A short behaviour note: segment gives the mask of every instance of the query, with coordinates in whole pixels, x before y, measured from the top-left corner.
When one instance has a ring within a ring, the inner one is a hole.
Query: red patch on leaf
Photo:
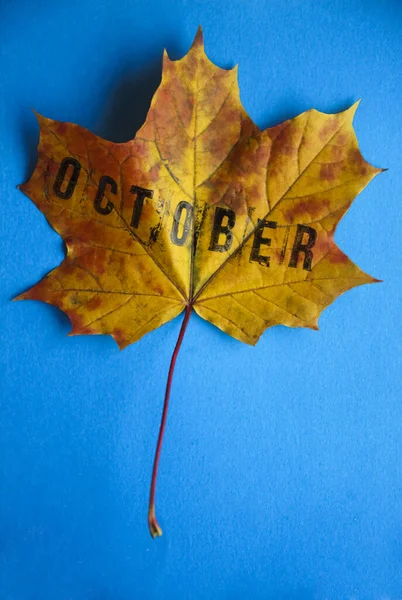
[[[68,128],[67,127],[67,123],[62,122],[57,124],[57,130],[58,134],[64,136],[67,132]]]
[[[72,329],[71,333],[75,333],[82,332],[85,320],[82,316],[71,310],[65,311],[67,314],[69,318],[72,325]]]
[[[115,328],[112,333],[113,337],[118,344],[119,346],[127,344],[126,343],[128,338],[127,337],[126,333],[120,328]]]
[[[348,262],[349,260],[347,256],[342,252],[339,250],[335,248],[333,252],[331,252],[328,256],[329,261],[333,264],[344,264]]]
[[[160,175],[160,164],[157,164],[152,167],[148,174],[149,180],[152,182],[158,182]]]
[[[86,305],[86,308],[90,310],[95,310],[101,306],[102,304],[102,300],[100,296],[98,295],[96,296],[95,296],[88,301]]]
[[[89,335],[98,333],[95,329],[90,326],[85,326],[80,330],[80,334],[85,334]]]
[[[288,223],[292,224],[295,223],[303,222],[308,224],[310,221],[319,218],[325,214],[325,204],[313,202],[306,199],[307,200],[301,200],[294,204],[294,206],[285,212],[284,215]],[[308,219],[305,218],[308,216]]]
[[[98,276],[104,274],[106,270],[107,264],[107,260],[105,260],[105,255],[101,248],[100,250],[96,250],[88,252],[84,255],[81,256],[78,264],[88,271],[89,275],[93,275]]]
[[[276,140],[283,130],[285,128],[288,126],[288,122],[284,122],[274,127],[267,129],[267,133],[272,141]]]

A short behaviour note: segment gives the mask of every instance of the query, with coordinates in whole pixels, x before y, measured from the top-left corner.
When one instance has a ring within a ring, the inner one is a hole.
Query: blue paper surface
[[[0,600],[266,600],[400,600],[402,596],[402,433],[401,370],[402,4],[397,0],[299,0],[148,0],[1,1],[0,6],[0,125],[1,255],[0,324],[1,339]],[[260,127],[273,125],[312,107],[328,112],[340,111],[362,97],[354,123],[364,157],[376,166],[389,167],[362,192],[340,224],[335,240],[360,267],[385,283],[357,288],[340,297],[320,318],[320,332],[279,327],[268,330],[254,349],[239,343],[193,314],[177,363],[157,493],[157,513],[165,536],[152,542],[146,522],[149,483],[169,361],[180,326],[181,316],[120,353],[112,338],[101,336],[66,337],[70,327],[67,317],[53,307],[37,302],[9,302],[63,260],[63,243],[38,210],[15,186],[29,177],[35,164],[38,127],[30,106],[48,117],[77,123],[110,140],[121,142],[131,138],[141,125],[160,79],[163,47],[175,59],[187,52],[199,24],[203,25],[207,55],[221,67],[238,65],[242,102]]]

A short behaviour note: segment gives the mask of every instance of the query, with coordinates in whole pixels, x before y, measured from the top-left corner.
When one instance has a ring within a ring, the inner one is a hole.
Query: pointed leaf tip
[[[348,115],[349,115],[349,119],[353,122],[356,112],[361,102],[361,99],[359,99],[355,102],[348,108],[344,111],[341,112],[343,112]]]
[[[40,126],[45,122],[51,120],[46,117],[33,108],[31,108],[31,109],[35,116]]]
[[[191,48],[196,48],[205,46],[204,45],[204,39],[203,32],[201,24],[198,29],[192,45]]]

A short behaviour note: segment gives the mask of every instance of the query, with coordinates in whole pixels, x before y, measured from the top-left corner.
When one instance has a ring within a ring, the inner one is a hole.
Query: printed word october
[[[236,213],[229,208],[217,206],[215,210],[209,245],[208,249],[213,252],[227,252],[231,249],[233,242],[233,235],[232,231],[236,222]],[[315,228],[298,223],[288,266],[295,269],[298,265],[299,254],[303,254],[302,268],[311,272],[313,256],[312,249],[316,243],[317,233]],[[178,246],[185,246],[188,242],[193,230],[194,220],[194,207],[188,202],[184,200],[178,203],[172,217],[170,235],[171,242]],[[67,200],[71,198],[77,185],[81,170],[81,165],[78,160],[72,157],[65,157],[61,163],[53,185],[53,191],[60,199]],[[260,219],[257,226],[253,232],[253,243],[249,260],[266,267],[270,267],[270,257],[261,253],[261,247],[271,245],[269,230],[277,229],[277,222],[264,219]],[[109,194],[117,195],[118,186],[115,180],[106,174],[100,177],[94,202],[94,210],[101,215],[109,215],[114,209],[114,204],[104,196],[107,190]],[[139,228],[145,198],[153,198],[154,191],[133,184],[129,191],[136,196],[131,217],[130,227],[134,230]]]

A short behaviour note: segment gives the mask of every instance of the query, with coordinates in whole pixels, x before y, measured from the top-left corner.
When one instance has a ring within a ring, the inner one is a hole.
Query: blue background
[[[161,599],[398,600],[402,598],[401,338],[402,42],[402,4],[397,0],[243,0],[96,0],[44,1],[3,0],[0,4],[1,300],[1,339],[0,600],[157,600]],[[261,127],[275,124],[312,107],[334,113],[363,98],[354,123],[364,157],[377,166],[390,167],[363,191],[338,228],[336,242],[361,267],[385,283],[357,288],[339,298],[320,318],[320,332],[277,327],[266,332],[255,349],[239,343],[193,314],[178,361],[160,472],[156,507],[165,536],[152,542],[146,520],[149,482],[169,360],[178,334],[181,316],[120,353],[112,338],[100,336],[67,338],[69,319],[53,307],[37,302],[10,303],[11,298],[31,286],[63,259],[63,243],[38,210],[15,186],[29,177],[36,162],[38,128],[30,106],[51,118],[75,122],[112,141],[127,141],[141,125],[160,78],[163,47],[176,59],[188,50],[199,24],[204,26],[207,53],[222,68],[238,63],[242,101],[252,117]]]

